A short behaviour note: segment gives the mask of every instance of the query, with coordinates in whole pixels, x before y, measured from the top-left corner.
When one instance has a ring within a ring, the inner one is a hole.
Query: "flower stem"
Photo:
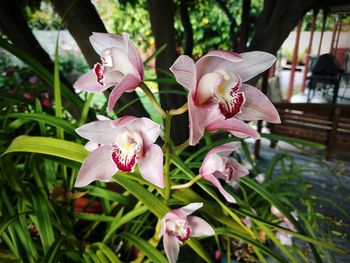
[[[173,148],[173,152],[181,152],[186,148],[189,146],[189,140],[186,140],[185,142]]]
[[[168,114],[173,116],[176,115],[180,115],[184,113],[188,110],[188,104],[187,101],[184,105],[179,108],[170,110]]]
[[[178,189],[189,188],[191,186],[200,179],[203,177],[200,175],[196,175],[198,176],[193,177],[190,181],[184,184],[179,185],[175,185],[170,188],[172,189]]]
[[[160,114],[163,119],[166,119],[168,115],[162,108],[161,106],[156,99],[154,95],[147,85],[143,82],[140,85],[140,87],[144,92],[150,100],[154,106]]]
[[[168,115],[165,119],[165,135],[164,139],[165,153],[164,175],[165,184],[164,193],[164,200],[167,202],[169,200],[171,188],[170,183],[170,169],[171,155],[170,136],[171,126],[171,122],[172,116]]]

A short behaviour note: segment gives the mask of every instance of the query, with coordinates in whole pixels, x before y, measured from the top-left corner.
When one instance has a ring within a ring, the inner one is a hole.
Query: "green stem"
[[[147,85],[143,82],[140,85],[140,87],[144,92],[150,100],[153,105],[157,110],[159,112],[163,119],[166,119],[168,115],[162,108],[161,106],[156,99],[154,95]]]
[[[171,122],[172,116],[168,115],[165,119],[165,135],[164,139],[165,153],[164,175],[165,185],[164,194],[164,198],[166,202],[169,200],[171,188],[170,181],[170,171],[171,155],[170,136],[171,126]]]
[[[169,115],[173,115],[172,116],[176,115],[180,115],[184,113],[188,110],[188,104],[187,101],[184,105],[179,108],[170,110],[169,113]]]
[[[180,185],[175,185],[170,188],[172,189],[179,189],[188,188],[194,184],[196,182],[202,178],[202,176],[200,175],[198,175],[194,177],[188,182]]]

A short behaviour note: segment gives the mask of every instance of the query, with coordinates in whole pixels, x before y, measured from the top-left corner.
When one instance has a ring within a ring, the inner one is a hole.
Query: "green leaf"
[[[60,248],[63,243],[63,242],[66,238],[66,236],[62,236],[53,243],[46,254],[42,262],[53,263],[59,262],[60,256]]]
[[[122,173],[118,173],[118,174],[113,176],[113,180],[122,186],[148,207],[150,211],[154,214],[159,218],[162,218],[170,209],[161,201],[151,193],[139,184],[124,177]]]
[[[45,123],[64,130],[66,132],[74,136],[76,136],[75,130],[75,126],[73,125],[69,122],[60,118],[40,113],[11,113],[7,115],[6,114],[5,118],[17,118],[27,120],[32,120]]]
[[[189,245],[199,256],[207,262],[211,263],[214,262],[210,256],[207,252],[197,240],[193,239],[188,239],[185,244]]]
[[[59,64],[59,41],[60,31],[58,31],[55,48],[54,72],[54,91],[55,111],[55,116],[59,118],[62,118],[62,110],[61,91],[60,83]],[[57,137],[63,140],[64,136],[62,129],[58,128],[57,129]]]
[[[35,191],[32,191],[33,206],[37,220],[39,231],[40,238],[42,243],[44,252],[47,253],[50,247],[54,242],[55,238],[54,239],[54,234],[52,226],[52,222],[50,216],[50,212],[48,206],[47,199],[43,196],[42,192],[37,189],[32,189]]]
[[[105,222],[113,222],[114,218],[113,216],[109,216],[96,214],[88,213],[74,213],[74,217],[77,219],[89,221],[93,221],[100,222],[98,221]]]
[[[58,139],[46,137],[24,136],[20,136],[15,139],[8,148],[1,156],[11,153],[20,152],[25,152],[45,154],[54,156],[82,163],[86,157],[88,153],[82,145],[76,143]]]
[[[97,247],[110,261],[111,262],[116,263],[120,263],[121,261],[109,247],[104,244],[100,242],[97,242],[93,244],[92,243],[91,248]]]
[[[235,232],[228,228],[216,228],[214,232],[218,235],[228,236],[244,241],[249,244],[253,245],[253,246],[258,248],[261,252],[273,258],[278,262],[289,262],[284,259],[285,258],[280,257],[278,253],[277,253],[258,241],[250,238],[246,235]]]
[[[81,189],[83,189],[83,190],[87,189],[89,191],[89,195],[93,196],[98,197],[112,201],[114,201],[126,206],[130,204],[130,198],[122,194],[112,191],[106,189],[91,185],[88,185]]]
[[[121,234],[121,237],[133,244],[141,250],[148,258],[152,260],[152,262],[162,263],[166,263],[168,262],[162,253],[161,253],[149,243],[141,238],[133,234],[125,232]]]
[[[312,147],[313,148],[322,150],[326,148],[326,146],[319,143],[314,142],[306,140],[294,138],[289,137],[280,135],[270,134],[262,133],[261,136],[263,138],[270,139],[268,140],[283,141],[289,143],[293,145],[296,144],[300,144],[306,146]]]

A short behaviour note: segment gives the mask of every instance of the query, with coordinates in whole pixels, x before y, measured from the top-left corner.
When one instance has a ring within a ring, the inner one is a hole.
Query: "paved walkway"
[[[302,173],[303,178],[310,188],[309,190],[312,195],[316,196],[314,203],[315,211],[325,220],[320,220],[320,226],[323,231],[332,233],[332,239],[335,245],[350,250],[350,160],[350,153],[340,156],[341,159],[335,159],[329,162],[323,160],[324,164],[320,164],[315,157],[298,152],[295,148],[281,142],[280,141],[275,149],[271,149],[265,141],[262,145],[260,154],[261,158],[259,161],[261,168],[266,167],[274,155],[280,153],[285,153],[291,155],[299,167],[307,165],[309,170]],[[350,255],[340,255],[332,252],[334,259],[325,259],[324,262],[350,263]],[[277,177],[281,172],[281,168],[279,165],[272,176]],[[319,156],[322,158],[322,152]],[[302,210],[306,208],[301,206]]]

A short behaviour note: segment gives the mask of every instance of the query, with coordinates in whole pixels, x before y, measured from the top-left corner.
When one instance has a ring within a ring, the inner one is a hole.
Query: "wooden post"
[[[310,36],[309,43],[307,51],[307,56],[305,62],[304,70],[303,79],[302,85],[301,92],[304,93],[306,82],[307,74],[309,70],[309,64],[310,56],[312,48],[313,39],[315,28],[317,15],[317,11],[314,11],[314,13],[312,19],[310,31]]]
[[[333,52],[334,56],[336,56],[336,51],[337,53],[339,39],[342,27],[342,15],[338,15],[340,16],[339,20],[339,24],[338,29],[337,36],[334,49]]]
[[[266,95],[268,90],[268,86],[269,72],[271,70],[266,70],[263,74],[262,84],[262,88],[261,89],[262,93]],[[260,158],[260,153],[261,139],[255,141],[254,150],[254,158],[256,159]],[[260,135],[262,128],[262,120],[259,120],[257,123],[257,131]]]
[[[334,47],[334,43],[336,34],[339,24],[339,16],[338,19],[335,23],[333,27],[332,34],[331,44],[329,53],[333,54]]]
[[[298,24],[297,28],[295,44],[293,55],[292,65],[291,67],[289,83],[288,90],[288,101],[290,101],[293,94],[294,78],[296,66],[297,65],[298,53],[300,37],[302,21],[302,18],[301,18]]]
[[[317,54],[318,58],[320,55],[321,49],[323,38],[324,33],[325,29],[326,22],[327,18],[327,12],[326,14],[325,10],[323,10],[323,20],[321,32],[321,36],[320,37],[318,50]]]

